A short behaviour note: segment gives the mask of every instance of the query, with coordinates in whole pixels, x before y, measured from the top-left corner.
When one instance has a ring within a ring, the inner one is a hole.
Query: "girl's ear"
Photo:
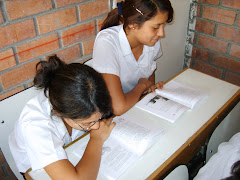
[[[129,24],[128,27],[130,29],[138,29],[139,25],[137,24]]]
[[[128,27],[129,29],[133,29],[134,28],[134,24],[129,24]]]

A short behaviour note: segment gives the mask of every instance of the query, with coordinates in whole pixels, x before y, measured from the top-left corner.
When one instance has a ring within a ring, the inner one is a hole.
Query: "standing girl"
[[[160,44],[160,38],[164,37],[164,24],[172,21],[173,17],[173,9],[169,0],[125,0],[124,2],[118,3],[118,7],[110,12],[103,23],[101,30],[98,34],[95,41],[93,53],[93,67],[102,74],[107,86],[112,99],[113,114],[117,115],[121,115],[131,108],[139,99],[144,92],[155,91],[155,88],[162,89],[163,85],[163,82],[159,82],[155,85],[155,77],[154,73],[156,69],[156,64],[155,60],[162,55]]]
[[[44,169],[52,179],[96,179],[100,164],[103,143],[108,137],[115,123],[111,124],[111,120],[100,120],[111,112],[111,100],[106,86],[102,76],[93,69],[88,66],[77,63],[67,64],[63,62],[56,56],[51,56],[48,62],[42,61],[37,64],[37,73],[34,79],[35,86],[43,90],[36,96],[27,103],[22,112],[19,119],[16,123],[14,131],[9,135],[9,145],[16,164],[20,172],[24,174],[30,167],[33,172],[40,169]],[[63,146],[65,146],[85,133],[86,131],[90,131],[90,138],[84,154],[82,158],[75,167],[69,162]]]

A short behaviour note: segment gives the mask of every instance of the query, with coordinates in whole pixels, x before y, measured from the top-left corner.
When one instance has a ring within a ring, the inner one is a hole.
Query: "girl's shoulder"
[[[22,111],[20,116],[20,120],[21,118],[23,122],[28,121],[32,121],[36,119],[50,119],[51,113],[51,106],[49,100],[45,94],[43,90],[40,90],[35,97],[34,97],[27,102]]]
[[[97,38],[117,38],[119,35],[120,30],[122,29],[122,25],[117,25],[119,26],[113,26],[100,31],[97,35],[96,39]]]

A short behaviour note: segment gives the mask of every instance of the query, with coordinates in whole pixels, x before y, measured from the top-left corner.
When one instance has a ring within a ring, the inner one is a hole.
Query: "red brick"
[[[199,33],[195,32],[194,31],[193,44],[196,44],[197,37],[199,36]]]
[[[56,2],[56,7],[58,7],[56,8],[65,6],[70,5],[76,3],[78,3],[83,1],[85,0],[66,0],[68,1],[64,0],[55,0]]]
[[[94,21],[91,21],[91,22],[74,27],[66,30],[62,32],[62,38],[64,46],[78,42],[82,40],[90,37],[95,35],[95,26]]]
[[[199,3],[197,6],[197,16],[200,17],[200,15],[201,5]]]
[[[39,29],[39,33],[42,34],[46,33],[62,28],[76,23],[77,21],[76,11],[75,7],[71,8],[70,8],[52,13],[42,16],[37,18],[37,22]]]
[[[40,13],[52,9],[52,4],[51,0],[14,0],[9,0],[5,1],[6,10],[9,18],[9,20],[13,20],[24,17]]]
[[[238,45],[232,44],[231,46],[230,55],[235,57],[240,58],[240,46]]]
[[[196,58],[197,59],[198,59],[208,62],[210,54],[211,53],[207,50],[195,47],[193,47],[192,53],[192,57]]]
[[[236,14],[236,12],[228,10],[212,7],[206,6],[205,6],[204,5],[202,17],[207,19],[223,23],[231,25],[233,25],[235,20]]]
[[[1,8],[0,10],[0,24],[4,22],[4,19],[3,18]]]
[[[52,34],[54,35],[50,35],[27,43],[19,46],[17,48],[19,59],[20,62],[24,62],[39,56],[53,51],[57,49],[59,49],[59,45],[58,38],[57,34]]]
[[[99,19],[97,19],[97,32],[99,32],[103,23],[103,22],[106,18],[107,16],[104,17]]]
[[[84,42],[83,43],[83,55],[87,55],[92,53],[93,51],[93,47],[95,39],[96,38],[93,38]]]
[[[203,35],[199,35],[198,44],[199,45],[205,48],[209,49],[223,53],[226,53],[228,45],[228,43],[223,41],[208,37]]]
[[[239,28],[240,26],[240,18],[239,16],[238,23]]]
[[[222,2],[222,6],[233,8],[238,9],[240,9],[240,1],[238,0],[223,0]]]
[[[56,53],[59,58],[63,61],[67,63],[69,63],[75,60],[80,58],[81,57],[81,53],[79,44],[75,45],[71,47],[66,48]]]
[[[29,82],[31,83],[27,83],[28,87],[32,87],[34,84],[34,82]]]
[[[95,17],[103,14],[108,13],[108,0],[95,0],[97,1],[87,3],[79,6],[80,15],[80,19],[81,21]]]
[[[218,78],[221,78],[222,76],[223,70],[222,70],[210,65],[210,64],[203,63],[199,61],[196,61],[194,67],[194,69],[198,70],[202,72]]]
[[[225,79],[225,80],[229,82],[237,85],[240,86],[240,75],[234,74],[230,72],[226,72]]]
[[[238,61],[234,59],[224,56],[217,54],[214,53],[212,57],[211,63],[226,69],[230,70],[234,72],[240,73],[240,61]]]
[[[19,86],[21,87],[18,87],[5,93],[0,95],[0,101],[13,95],[19,92],[24,90],[24,86]],[[1,160],[1,156],[0,158]],[[0,164],[2,164],[1,162]]]
[[[24,82],[25,81],[32,79],[35,75],[36,71],[35,66],[36,68],[36,63],[40,61],[39,60],[35,60],[35,61],[28,63],[6,72],[0,75],[0,79],[2,83],[3,89],[7,89],[14,86]]]
[[[208,34],[213,35],[215,24],[207,21],[197,19],[196,22],[195,30],[201,32]]]
[[[230,27],[219,25],[217,29],[216,36],[222,38],[222,39],[226,39],[234,42],[240,43],[240,30],[238,29],[237,29]]]
[[[0,44],[0,48],[4,47],[11,44],[33,37],[36,35],[34,25],[34,23],[32,19],[28,20],[27,20],[13,24],[4,26],[0,28],[0,35],[1,39]]]
[[[202,2],[211,4],[218,5],[219,4],[219,0],[199,0],[199,2]]]
[[[190,61],[190,67],[193,68],[193,64],[194,60],[192,58]]]
[[[8,49],[8,50],[0,52],[0,71],[2,71],[6,69],[10,68],[16,65],[16,63],[13,51],[12,49]]]

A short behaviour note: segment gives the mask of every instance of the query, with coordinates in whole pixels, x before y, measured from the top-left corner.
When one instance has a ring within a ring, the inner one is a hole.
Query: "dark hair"
[[[118,25],[122,23],[124,24],[124,29],[126,29],[128,25],[133,24],[137,24],[140,26],[145,22],[157,15],[158,11],[163,12],[168,12],[168,17],[167,21],[168,23],[172,21],[173,17],[173,9],[171,4],[169,0],[125,0],[122,4],[122,16],[118,14],[118,11],[116,7],[114,10],[110,11],[107,17],[104,21],[102,25],[101,30],[105,29],[109,27]]]
[[[235,162],[232,167],[231,172],[231,176],[223,179],[221,180],[240,180],[240,160],[236,162]]]
[[[37,73],[34,79],[34,84],[36,87],[44,89],[45,94],[46,96],[48,91],[48,97],[52,106],[53,110],[57,112],[63,117],[74,119],[81,118],[87,118],[91,116],[94,112],[98,111],[106,117],[111,111],[111,99],[104,81],[101,74],[97,72],[92,68],[88,66],[83,64],[77,63],[66,64],[62,61],[55,55],[50,57],[48,61],[41,61],[36,65]]]

